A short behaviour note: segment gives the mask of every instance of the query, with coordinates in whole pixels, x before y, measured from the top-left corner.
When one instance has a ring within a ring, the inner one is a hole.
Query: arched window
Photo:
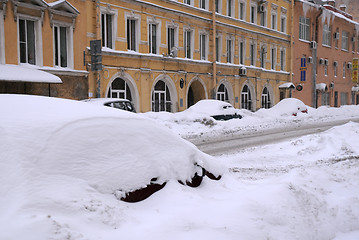
[[[116,78],[112,83],[109,89],[108,93],[108,97],[111,98],[120,98],[127,99],[131,101],[132,101],[132,97],[130,89],[126,81],[120,78]]]
[[[218,89],[217,94],[217,100],[224,101],[228,102],[229,101],[227,88],[226,88],[224,84],[221,84]]]
[[[262,98],[261,96],[262,102],[262,108],[266,108],[267,109],[271,107],[270,95],[269,94],[267,87],[265,87],[262,92]]]
[[[243,109],[252,110],[252,103],[251,94],[250,90],[246,84],[243,88],[243,89],[241,93],[241,108]]]
[[[152,93],[152,111],[156,112],[163,111],[171,112],[171,98],[169,89],[166,83],[165,82],[160,80],[160,81],[157,82]]]

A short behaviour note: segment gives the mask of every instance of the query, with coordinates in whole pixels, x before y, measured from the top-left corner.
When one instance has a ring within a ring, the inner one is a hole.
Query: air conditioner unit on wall
[[[247,69],[244,67],[243,67],[239,69],[239,75],[242,76],[246,76],[247,74]]]
[[[352,65],[352,63],[350,62],[347,63],[347,68],[350,69],[351,69]]]
[[[317,49],[317,42],[316,41],[312,41],[310,44],[310,47],[313,49]]]
[[[308,57],[308,63],[313,63],[313,59],[310,55],[310,57]]]
[[[340,35],[340,33],[339,32],[335,32],[334,35],[334,39],[337,39],[335,40],[339,39]]]
[[[329,62],[329,60],[327,59],[324,60],[324,65],[328,66]]]
[[[324,63],[324,59],[322,58],[319,59],[319,64],[323,65]]]

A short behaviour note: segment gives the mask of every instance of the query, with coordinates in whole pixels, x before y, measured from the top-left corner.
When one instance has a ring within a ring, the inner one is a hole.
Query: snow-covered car
[[[212,117],[216,120],[223,120],[238,119],[242,119],[241,110],[237,109],[234,108],[230,103],[218,100],[208,99],[205,100],[201,100],[186,110],[184,111],[190,112],[194,112]]]
[[[102,105],[119,109],[131,112],[136,112],[132,102],[127,99],[117,98],[93,98],[89,99],[81,100],[88,103],[89,103]]]
[[[294,98],[287,98],[283,99],[271,108],[267,109],[260,109],[256,112],[259,114],[267,114],[275,116],[296,116],[303,113],[308,113],[308,106],[305,105],[301,100]]]
[[[6,180],[6,187],[0,189],[0,193],[3,197],[9,195],[23,195],[24,188],[18,188],[23,185],[33,198],[45,200],[50,196],[43,196],[43,189],[51,189],[71,195],[77,195],[79,191],[96,191],[106,194],[112,194],[124,201],[134,202],[142,200],[163,187],[169,181],[177,181],[190,186],[198,186],[205,175],[213,179],[218,178],[222,171],[212,157],[200,151],[196,147],[165,127],[148,118],[125,111],[119,111],[112,108],[99,107],[85,102],[40,96],[0,94],[0,177]]]

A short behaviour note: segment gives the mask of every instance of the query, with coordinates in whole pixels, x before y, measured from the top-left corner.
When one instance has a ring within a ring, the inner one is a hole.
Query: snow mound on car
[[[294,114],[302,113],[302,111],[308,111],[309,107],[304,104],[301,100],[294,98],[287,98],[282,100],[272,107],[268,109],[263,109],[265,108],[259,109],[256,113],[256,115],[269,116],[278,116],[276,117],[283,116],[291,116]]]
[[[0,157],[0,181],[5,184],[0,191],[2,195],[8,192],[21,191],[18,186],[24,186],[27,192],[34,196],[40,196],[43,188],[51,187],[72,189],[71,184],[76,183],[85,184],[87,187],[103,193],[112,193],[117,190],[128,192],[145,186],[150,183],[152,178],[157,178],[157,182],[161,183],[171,180],[189,181],[197,169],[196,164],[201,166],[216,174],[222,174],[222,168],[217,165],[210,156],[201,152],[192,144],[182,139],[172,132],[149,119],[129,112],[70,100],[34,96],[14,95],[0,95]]]

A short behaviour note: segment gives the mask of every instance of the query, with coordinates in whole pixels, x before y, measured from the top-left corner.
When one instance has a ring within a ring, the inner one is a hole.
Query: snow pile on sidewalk
[[[282,143],[246,149],[236,154],[214,158],[201,153],[192,145],[181,139],[175,134],[146,118],[118,110],[65,100],[49,99],[44,103],[41,97],[30,98],[23,96],[16,100],[0,96],[0,212],[0,240],[33,240],[46,239],[61,240],[134,239],[163,240],[167,239],[180,240],[186,239],[231,240],[276,239],[359,240],[359,124],[353,122],[333,128],[323,133],[303,137]],[[212,126],[193,121],[168,120],[173,114],[158,113],[157,121],[168,116],[162,123],[173,127],[189,126],[185,132],[205,132],[216,128],[222,131],[227,127],[232,130],[249,124],[251,130],[256,127],[273,128],[298,121],[324,121],[329,115],[333,119],[359,115],[357,106],[349,106],[336,109],[324,108],[294,117],[290,116],[258,116],[252,113],[239,120],[219,122]],[[130,189],[138,184],[147,184],[151,177],[158,177],[169,180],[165,187],[140,203],[127,203],[118,200],[113,191],[119,188]],[[192,188],[179,184],[177,178],[191,176],[194,162],[202,163],[214,171],[221,171],[220,164],[228,169],[219,182],[205,178],[200,187]]]

